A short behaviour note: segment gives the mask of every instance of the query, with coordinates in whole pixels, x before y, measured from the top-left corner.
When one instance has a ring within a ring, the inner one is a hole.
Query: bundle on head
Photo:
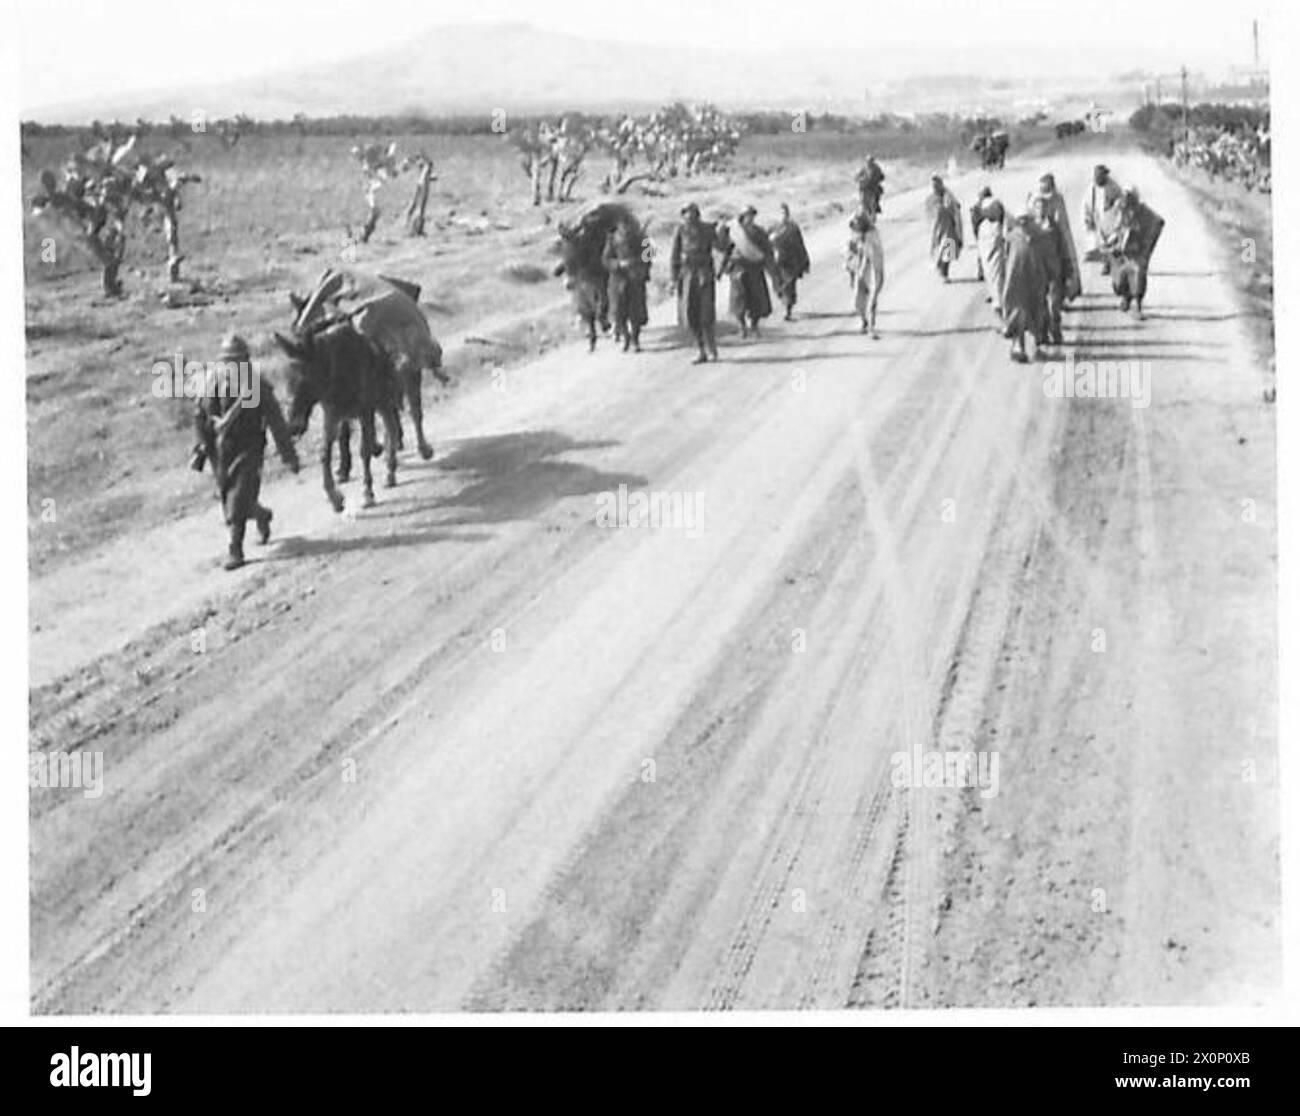
[[[611,234],[616,231],[630,243],[642,244],[645,230],[629,208],[619,203],[607,202],[598,204],[580,215],[574,223],[559,225],[559,244],[562,260],[556,271],[556,275],[564,275],[567,288],[572,292],[575,310],[585,326],[590,348],[595,349],[597,324],[604,332],[610,328],[609,317],[608,278],[603,260],[603,252]]]
[[[643,236],[641,223],[627,206],[613,202],[604,202],[596,205],[579,216],[575,223],[559,225],[560,247],[564,272],[573,280],[582,275],[603,275],[601,256],[609,234],[617,229],[632,242],[639,242]]]

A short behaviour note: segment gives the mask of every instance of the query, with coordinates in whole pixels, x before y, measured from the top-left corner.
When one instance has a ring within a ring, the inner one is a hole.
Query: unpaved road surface
[[[1277,839],[1274,422],[1205,227],[1184,191],[1146,156],[1118,153],[1108,162],[1167,218],[1143,323],[1121,315],[1094,265],[1065,329],[1074,359],[1149,360],[1150,400],[1049,398],[1041,365],[1010,364],[967,254],[945,287],[928,267],[920,192],[888,197],[883,233],[889,263],[877,342],[859,334],[839,258],[846,230],[819,230],[798,319],[749,344],[724,336],[722,363],[694,368],[660,308],[642,356],[570,346],[458,397],[431,415],[435,461],[404,457],[399,484],[372,509],[334,517],[312,466],[296,479],[270,467],[277,537],[243,572],[222,574],[223,533],[216,508],[64,567],[32,584],[32,748],[103,752],[104,793],[32,792],[32,1006],[38,1013],[750,1008],[1255,1002],[1280,983]],[[899,786],[900,754],[980,752],[998,780],[983,787]],[[675,493],[681,518],[654,526],[603,523],[604,496]],[[1016,208],[1041,168],[1014,163],[995,184]],[[1074,215],[1092,158],[1055,161]],[[968,205],[980,181],[953,182]]]

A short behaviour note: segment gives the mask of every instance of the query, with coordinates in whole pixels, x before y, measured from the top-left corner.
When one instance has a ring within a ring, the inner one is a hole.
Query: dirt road
[[[269,483],[279,539],[243,572],[223,575],[217,508],[61,569],[32,585],[33,748],[104,752],[104,793],[32,792],[32,1004],[40,1013],[726,1008],[1258,1001],[1280,982],[1277,841],[1274,423],[1204,227],[1185,191],[1143,155],[1107,160],[1167,218],[1144,322],[1122,317],[1094,265],[1065,329],[1073,359],[1148,361],[1150,402],[1048,396],[1042,366],[1010,364],[968,254],[945,287],[929,268],[919,192],[887,198],[880,341],[859,334],[839,258],[844,229],[819,231],[798,319],[751,343],[724,337],[722,363],[698,368],[663,327],[640,356],[568,347],[459,397],[433,415],[434,462],[404,458],[400,486],[354,517],[332,515],[313,469]],[[913,755],[977,752],[984,787],[896,786]],[[674,522],[607,524],[621,488],[663,495]],[[1016,209],[1040,168],[1014,163],[995,184]],[[1091,158],[1055,161],[1074,217]],[[968,205],[980,179],[953,182]]]

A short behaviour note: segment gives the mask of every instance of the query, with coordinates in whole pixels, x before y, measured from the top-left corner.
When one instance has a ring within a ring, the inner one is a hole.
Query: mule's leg
[[[336,476],[340,483],[347,482],[350,478],[352,464],[351,443],[351,423],[347,420],[343,420],[339,425],[339,463]]]
[[[430,460],[435,453],[426,438],[423,426],[422,387],[422,369],[417,368],[408,376],[406,384],[406,395],[416,433],[418,450],[422,459]],[[400,448],[401,426],[400,417],[395,415],[398,437],[398,448]]]
[[[396,487],[397,456],[396,441],[396,432],[400,429],[401,419],[396,407],[384,407],[382,417],[386,432],[386,471],[385,486],[389,488]]]
[[[343,497],[337,490],[331,468],[334,444],[339,435],[339,418],[327,406],[324,410],[323,439],[321,458],[323,484],[327,497],[336,512],[342,512],[344,505]]]
[[[360,417],[361,437],[361,450],[363,465],[363,507],[369,508],[375,506],[372,475],[372,452],[375,442],[375,425],[373,409],[365,409]]]

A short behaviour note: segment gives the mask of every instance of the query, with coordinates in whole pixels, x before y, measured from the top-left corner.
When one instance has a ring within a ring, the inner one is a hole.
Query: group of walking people
[[[988,185],[983,187],[970,212],[970,225],[976,242],[978,274],[985,283],[1000,331],[1010,342],[1011,358],[1022,363],[1029,359],[1025,339],[1033,337],[1036,355],[1047,345],[1062,345],[1062,311],[1083,292],[1080,261],[1069,220],[1067,205],[1051,173],[1045,173],[1027,199],[1024,208],[1013,215]],[[1102,275],[1109,275],[1121,309],[1142,318],[1150,261],[1164,225],[1163,219],[1141,200],[1136,188],[1122,188],[1105,165],[1097,165],[1083,203],[1083,218],[1087,241],[1086,259],[1100,262]],[[946,283],[963,246],[962,208],[937,173],[927,203],[931,257],[936,270]]]
[[[782,204],[779,221],[766,230],[757,221],[757,209],[748,205],[731,225],[703,221],[698,204],[691,202],[681,208],[682,221],[674,236],[670,257],[671,279],[677,296],[679,323],[690,330],[699,346],[695,364],[717,359],[715,282],[725,277],[730,279],[729,310],[740,326],[742,338],[758,337],[761,322],[773,313],[769,278],[784,309],[785,320],[791,320],[797,300],[797,283],[810,270],[811,262],[800,227],[791,217],[789,206]]]

